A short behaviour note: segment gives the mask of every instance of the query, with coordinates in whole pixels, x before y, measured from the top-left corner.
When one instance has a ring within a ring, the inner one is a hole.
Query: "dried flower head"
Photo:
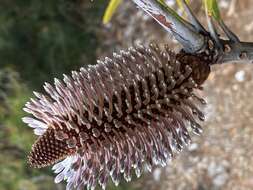
[[[34,167],[43,167],[51,165],[63,159],[64,160],[54,165],[53,169],[58,174],[54,181],[57,183],[65,179],[67,183],[67,189],[82,189],[85,185],[89,189],[94,189],[98,182],[104,190],[110,175],[115,185],[119,183],[121,176],[127,181],[131,181],[131,170],[133,169],[139,178],[144,166],[151,170],[152,166],[157,165],[165,166],[168,160],[172,159],[174,152],[181,151],[184,146],[189,144],[191,140],[189,130],[199,135],[202,131],[199,121],[204,120],[204,115],[195,104],[205,104],[204,100],[195,95],[194,90],[199,89],[208,76],[210,71],[209,64],[198,57],[183,53],[175,54],[169,50],[168,45],[163,49],[152,43],[148,49],[142,46],[133,47],[114,55],[112,59],[106,57],[104,61],[98,61],[98,65],[81,68],[79,72],[74,71],[71,76],[64,75],[63,81],[56,79],[54,86],[47,83],[44,86],[47,95],[34,92],[36,97],[26,104],[25,112],[31,113],[34,117],[26,117],[22,120],[33,128],[35,132],[39,137],[33,146],[29,158],[29,163]]]

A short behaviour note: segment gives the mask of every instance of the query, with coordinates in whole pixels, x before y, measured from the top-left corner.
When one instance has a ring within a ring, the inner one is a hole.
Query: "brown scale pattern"
[[[118,54],[114,54],[112,59],[108,58],[94,66],[89,66],[85,69],[81,67],[80,72],[73,72],[71,77],[64,75],[63,82],[55,78],[55,86],[46,83],[44,87],[48,95],[35,93],[36,98],[26,104],[26,111],[32,114],[36,118],[49,126],[46,132],[34,143],[29,159],[30,164],[35,167],[43,167],[54,163],[65,157],[77,154],[79,158],[74,165],[79,169],[86,164],[86,168],[74,179],[68,183],[70,189],[74,187],[81,187],[86,185],[90,188],[95,186],[97,180],[104,189],[109,173],[117,185],[120,173],[124,173],[125,180],[129,180],[132,166],[138,174],[141,169],[141,163],[145,162],[150,166],[160,163],[165,163],[167,159],[173,155],[173,147],[180,151],[190,140],[187,125],[189,124],[194,132],[198,134],[202,131],[198,121],[204,120],[204,115],[195,104],[196,102],[204,104],[204,100],[194,95],[194,89],[199,89],[210,73],[209,63],[197,57],[183,53],[175,54],[169,50],[168,45],[162,50],[156,44],[151,44],[149,48],[141,46],[130,48],[126,51],[122,51]]]
[[[67,147],[65,142],[57,140],[55,137],[55,133],[52,129],[48,129],[44,135],[39,138],[38,139],[35,144],[32,148],[33,151],[31,153],[28,157],[28,160],[31,165],[35,167],[44,167],[54,163],[56,159],[57,161],[61,159],[62,159],[72,151]],[[74,153],[74,151],[71,152]]]

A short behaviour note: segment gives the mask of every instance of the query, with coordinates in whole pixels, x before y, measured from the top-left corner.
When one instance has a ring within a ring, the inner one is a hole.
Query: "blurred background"
[[[53,180],[54,176],[50,168],[40,169],[32,169],[27,165],[26,156],[30,150],[32,144],[36,138],[31,129],[24,125],[21,120],[24,115],[22,108],[27,100],[32,96],[32,91],[42,91],[42,86],[45,81],[50,82],[56,77],[61,77],[63,73],[67,74],[71,71],[88,64],[95,64],[97,59],[110,55],[114,52],[137,43],[147,44],[153,41],[161,44],[169,43],[173,49],[178,49],[178,45],[158,24],[141,12],[137,10],[131,1],[124,1],[121,5],[110,23],[106,25],[102,25],[102,16],[109,1],[101,0],[96,0],[92,2],[87,0],[46,0],[42,1],[32,0],[0,0],[0,7],[0,190],[65,190],[65,184],[54,184]],[[193,137],[193,144],[189,147],[165,168],[155,168],[152,173],[145,173],[140,179],[128,184],[122,183],[117,188],[110,184],[108,190],[234,190],[253,190],[253,104],[252,100],[253,88],[253,65],[219,65],[214,67],[213,71],[205,85],[203,95],[209,103],[205,110],[208,119],[203,125],[205,129],[202,137]],[[253,0],[219,0],[225,22],[244,40],[253,41]],[[193,0],[191,6],[202,22],[205,23],[205,16],[199,0]]]

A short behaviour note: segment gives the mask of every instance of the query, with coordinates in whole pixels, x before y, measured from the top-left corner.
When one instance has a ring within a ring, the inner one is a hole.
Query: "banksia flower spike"
[[[67,179],[69,189],[75,188],[79,189],[86,185],[93,190],[97,182],[104,188],[110,175],[115,185],[119,183],[121,176],[127,181],[131,180],[131,170],[134,169],[137,176],[140,176],[144,165],[150,170],[154,164],[164,166],[176,151],[181,151],[184,146],[190,143],[189,126],[195,134],[200,134],[202,130],[199,121],[204,121],[204,115],[196,105],[206,103],[194,93],[195,89],[201,89],[201,85],[208,75],[210,70],[208,64],[203,63],[201,68],[196,70],[196,64],[202,60],[185,54],[175,54],[166,47],[162,50],[156,44],[151,44],[149,48],[141,46],[133,47],[114,55],[112,59],[107,58],[103,61],[98,61],[98,65],[81,68],[79,72],[72,72],[72,76],[65,75],[63,81],[56,79],[54,86],[46,83],[44,87],[47,95],[35,93],[36,98],[27,103],[25,111],[32,114],[34,118],[27,117],[22,120],[35,129],[35,133],[40,136],[33,146],[29,158],[29,162],[32,166],[40,168],[53,164],[65,157],[65,160],[55,165],[53,169],[58,173],[55,182]]]
[[[202,85],[209,76],[211,65],[236,60],[253,61],[253,44],[248,42],[241,42],[226,26],[223,21],[218,21],[229,40],[220,39],[213,24],[212,18],[208,13],[209,32],[205,30],[184,1],[182,3],[191,22],[189,22],[180,17],[161,0],[132,0],[154,18],[182,44],[183,48],[179,53],[175,53],[166,45],[162,48],[155,44],[145,47],[139,45],[130,48],[102,61],[98,61],[97,65],[83,68],[78,71],[73,71],[71,76],[64,75],[63,80],[55,79],[54,85],[45,83],[44,87],[46,94],[34,92],[35,97],[28,102],[24,110],[33,116],[23,118],[24,122],[34,129],[35,134],[39,136],[33,147],[28,159],[31,166],[39,168],[54,164],[53,169],[56,174],[55,183],[67,180],[67,189],[94,189],[98,183],[104,190],[110,177],[117,186],[122,178],[130,182],[133,170],[138,178],[145,167],[150,170],[156,165],[164,166],[173,156],[191,142],[190,131],[198,135],[202,132],[200,123],[205,117],[200,108],[206,103],[195,91],[202,90]]]

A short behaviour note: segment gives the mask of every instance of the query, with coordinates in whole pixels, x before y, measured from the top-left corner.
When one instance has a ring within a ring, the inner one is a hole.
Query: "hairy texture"
[[[104,61],[98,61],[98,65],[81,68],[79,72],[74,71],[71,76],[64,75],[63,81],[56,79],[54,86],[46,83],[44,87],[47,95],[34,92],[36,97],[26,104],[25,112],[31,113],[34,117],[26,117],[22,120],[35,129],[35,133],[40,136],[33,146],[29,158],[29,163],[34,167],[44,167],[55,163],[63,159],[64,160],[56,164],[53,168],[58,175],[55,179],[56,184],[65,179],[67,183],[67,189],[82,189],[85,185],[89,189],[94,189],[98,182],[104,190],[110,175],[115,184],[118,184],[122,175],[127,181],[131,180],[131,172],[132,168],[139,177],[145,165],[150,171],[153,165],[164,165],[172,158],[174,153],[179,151],[191,142],[189,130],[199,135],[202,131],[199,121],[204,121],[204,115],[195,104],[205,104],[205,101],[194,94],[194,89],[199,89],[208,76],[210,71],[209,64],[197,57],[183,53],[175,54],[169,50],[168,45],[161,49],[153,43],[148,49],[142,46],[133,47],[114,55],[112,59],[106,57]]]

